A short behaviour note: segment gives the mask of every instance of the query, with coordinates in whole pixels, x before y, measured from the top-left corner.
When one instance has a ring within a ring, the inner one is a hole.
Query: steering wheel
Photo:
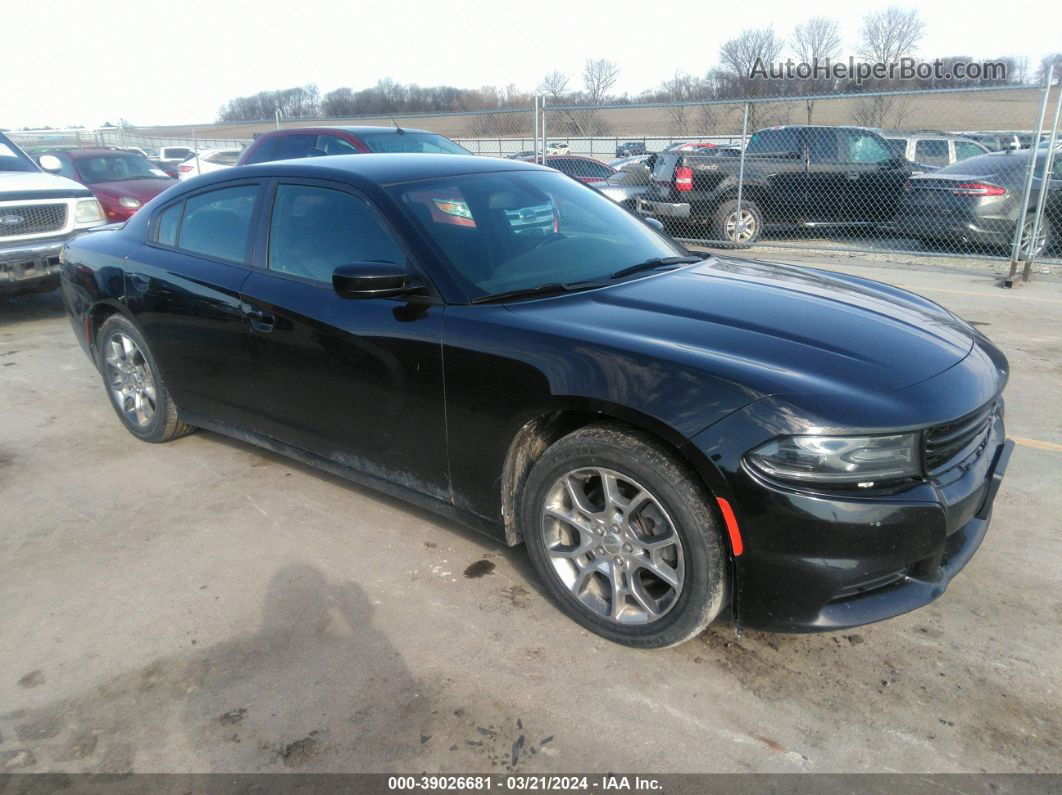
[[[567,236],[561,233],[555,232],[551,232],[534,245],[531,250],[536,250],[563,239],[567,239]]]

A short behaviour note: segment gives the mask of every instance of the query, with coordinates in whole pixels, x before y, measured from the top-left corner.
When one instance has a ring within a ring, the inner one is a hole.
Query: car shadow
[[[257,627],[212,645],[193,644],[188,651],[165,655],[74,695],[34,708],[0,715],[0,731],[5,741],[0,752],[0,764],[7,773],[65,772],[113,773],[149,770],[196,772],[286,772],[409,768],[420,749],[422,732],[431,733],[432,704],[389,641],[373,624],[373,606],[360,585],[350,580],[332,583],[314,566],[298,564],[281,567],[268,582]],[[48,671],[36,671],[22,678],[26,684],[46,688]],[[204,592],[204,625],[209,626],[210,596]]]

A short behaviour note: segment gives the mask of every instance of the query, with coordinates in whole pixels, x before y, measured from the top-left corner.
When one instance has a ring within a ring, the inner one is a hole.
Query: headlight
[[[139,208],[142,204],[142,202],[134,197],[124,196],[119,199],[119,204],[123,207],[131,209]]]
[[[103,220],[104,216],[99,202],[95,199],[82,199],[77,202],[75,208],[75,223],[89,223]]]
[[[868,487],[879,481],[891,481],[915,477],[921,474],[919,435],[914,433],[884,436],[795,436],[776,439],[754,450],[747,456],[753,465],[768,475],[782,479],[830,485],[853,484]]]

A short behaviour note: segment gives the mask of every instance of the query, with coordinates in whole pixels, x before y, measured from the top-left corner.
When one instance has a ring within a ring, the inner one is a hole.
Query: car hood
[[[178,179],[133,179],[111,182],[97,183],[90,186],[92,191],[98,198],[116,201],[124,196],[132,197],[146,203],[171,186],[178,184]]]
[[[692,366],[765,395],[785,393],[834,393],[839,390],[883,392],[900,389],[936,375],[962,361],[972,349],[977,332],[934,302],[891,286],[851,276],[789,266],[727,258],[713,258],[693,266],[600,289],[509,305],[510,312],[531,314],[537,320],[593,342],[668,359],[684,366]]]
[[[45,172],[27,172],[5,171],[0,170],[0,202],[12,198],[7,194],[34,194],[39,193],[57,197],[61,194],[65,196],[89,196],[89,192],[84,186],[70,179]],[[20,196],[17,198],[32,198],[29,196]]]

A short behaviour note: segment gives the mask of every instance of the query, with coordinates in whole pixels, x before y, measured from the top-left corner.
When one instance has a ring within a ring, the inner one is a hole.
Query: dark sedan
[[[374,153],[433,153],[467,155],[471,152],[448,138],[426,130],[395,127],[357,126],[336,126],[332,127],[300,127],[277,130],[260,135],[242,152],[236,165],[242,166],[280,160],[335,155]]]
[[[524,543],[547,592],[576,622],[612,640],[638,647],[662,647],[690,639],[726,609],[741,626],[790,631],[829,630],[887,618],[931,602],[973,555],[984,536],[1011,448],[1002,426],[1007,360],[980,332],[929,300],[884,284],[807,268],[695,256],[598,193],[548,168],[510,160],[432,155],[381,155],[288,161],[223,171],[188,181],[150,204],[124,226],[79,237],[64,252],[62,291],[75,334],[101,372],[104,389],[125,429],[146,442],[170,441],[199,427],[234,436],[431,509],[511,544]]]
[[[1011,150],[972,157],[924,175],[911,177],[904,187],[904,195],[899,205],[894,225],[899,231],[948,245],[976,245],[1004,249],[1011,246],[1021,211],[1022,194],[1031,156],[1036,156],[1033,187],[1027,212],[1022,220],[1021,258],[1028,256],[1036,209],[1040,200],[1043,175],[1048,153],[1046,147],[1038,150]],[[1056,152],[1045,201],[1044,211],[1032,254],[1038,256],[1057,247],[1062,226],[1062,153]]]

